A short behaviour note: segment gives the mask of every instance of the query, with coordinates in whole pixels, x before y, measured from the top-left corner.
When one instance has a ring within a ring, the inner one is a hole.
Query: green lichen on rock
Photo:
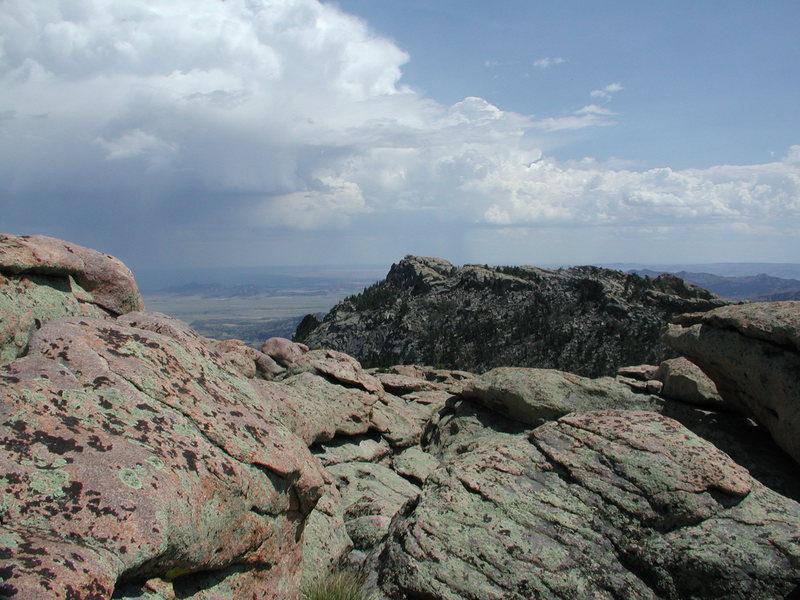
[[[394,521],[386,542],[367,559],[377,570],[381,589],[388,598],[523,600],[530,598],[586,599],[783,598],[799,581],[800,505],[759,485],[727,456],[674,421],[654,413],[638,411],[602,411],[572,414],[539,427],[528,434],[486,434],[474,445],[447,457],[447,463],[428,477],[418,500]]]
[[[123,313],[126,313],[136,311],[142,311],[146,309],[141,295],[138,290],[132,290],[121,299],[120,306]]]
[[[46,322],[28,341],[28,354],[4,367],[0,383],[5,441],[3,452],[5,504],[0,523],[0,534],[32,532],[35,540],[10,557],[0,555],[0,570],[15,564],[6,583],[27,590],[19,597],[69,599],[68,584],[79,590],[98,586],[97,598],[110,596],[119,578],[185,573],[172,581],[177,597],[194,597],[207,584],[232,597],[250,597],[254,589],[271,590],[263,598],[275,600],[296,596],[302,523],[317,500],[323,482],[319,467],[303,443],[273,419],[253,387],[234,373],[207,341],[193,334],[181,339],[124,324],[121,320],[75,317]],[[137,318],[178,331],[187,327],[163,316],[141,315]],[[81,556],[82,568],[76,572],[63,559],[61,552]],[[58,580],[62,592],[52,593],[52,579]]]
[[[84,291],[70,278],[41,275],[21,276],[0,276],[0,364],[5,364],[21,355],[27,345],[30,334],[44,323],[64,316],[84,316],[100,317],[108,314],[95,305],[81,301],[80,297],[91,296]]]

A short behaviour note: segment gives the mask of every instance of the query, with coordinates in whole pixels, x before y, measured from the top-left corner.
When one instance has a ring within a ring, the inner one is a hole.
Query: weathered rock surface
[[[648,365],[637,365],[621,367],[617,371],[617,376],[625,377],[643,381],[653,380],[657,378],[659,369],[659,367],[655,365]]]
[[[128,268],[118,259],[94,250],[53,238],[38,235],[30,236],[19,236],[0,234],[0,273],[16,275],[38,275],[57,276],[63,278],[71,277],[84,290],[90,294],[93,302],[105,309],[117,315],[144,309],[144,305],[133,276]]]
[[[708,441],[731,457],[736,463],[746,468],[754,479],[776,492],[796,501],[800,501],[800,478],[796,463],[774,441],[766,429],[744,416],[730,411],[718,412],[679,402],[665,402],[661,414],[676,420],[697,435]]]
[[[404,448],[419,444],[425,429],[433,415],[445,405],[451,394],[443,391],[415,392],[402,397],[386,393],[373,405],[372,422],[373,427],[382,434],[394,448]]]
[[[370,367],[417,363],[478,372],[501,366],[553,368],[588,376],[611,375],[621,366],[643,362],[656,364],[674,355],[659,341],[660,332],[673,316],[686,312],[709,310],[727,303],[711,293],[667,274],[651,279],[595,267],[578,267],[556,271],[530,267],[490,267],[469,264],[459,268],[441,259],[408,256],[392,267],[386,279],[337,304],[315,329],[310,319],[295,333],[295,340],[345,352]]]
[[[381,383],[385,390],[397,395],[401,396],[408,393],[422,391],[428,391],[440,389],[442,388],[435,383],[421,378],[393,373],[381,373],[379,372],[374,374]]]
[[[284,338],[273,337],[264,341],[262,345],[261,352],[269,356],[282,366],[287,367],[303,356],[308,351],[308,347],[302,344],[296,343]]]
[[[30,334],[46,322],[60,317],[71,316],[103,317],[143,309],[143,304],[134,280],[129,270],[115,258],[92,250],[43,236],[15,236],[0,233],[0,364],[4,364],[23,354]]]
[[[356,436],[342,436],[311,448],[315,455],[324,467],[347,462],[383,462],[391,456],[391,448],[389,444],[384,438],[371,435],[360,435]]]
[[[725,404],[714,383],[698,366],[685,358],[680,357],[662,362],[655,377],[664,383],[660,394],[667,398],[719,410],[725,410]]]
[[[427,478],[431,474],[441,465],[440,461],[432,455],[422,450],[416,446],[412,446],[401,451],[392,459],[392,467],[395,472],[418,485],[421,485]]]
[[[776,302],[737,305],[720,308],[703,315],[685,315],[664,334],[664,341],[695,363],[714,381],[720,394],[729,406],[754,419],[769,430],[777,443],[796,461],[800,462],[800,361],[800,302]]]
[[[308,372],[323,376],[339,384],[359,389],[379,395],[383,392],[383,388],[379,380],[365,371],[357,360],[343,353],[330,350],[313,350],[305,353],[289,364],[287,375],[295,375]]]
[[[431,423],[423,439],[422,447],[442,463],[448,463],[459,455],[470,452],[483,444],[496,444],[498,439],[506,438],[508,442],[513,444],[518,434],[531,431],[532,426],[506,418],[476,402],[457,398],[453,398]]]
[[[341,386],[310,372],[302,372],[279,381],[255,381],[254,385],[258,390],[265,404],[275,417],[309,445],[323,441],[331,440],[337,434],[354,435],[366,433],[370,429],[373,405],[379,400],[379,396],[360,389]]]
[[[419,488],[409,482],[386,466],[373,463],[353,462],[327,466],[328,473],[333,476],[335,482],[342,495],[342,503],[344,507],[344,520],[347,532],[357,549],[370,549],[383,539],[387,532],[392,519],[405,503],[416,498],[419,493]]]
[[[782,598],[800,582],[799,554],[800,505],[764,488],[719,450],[700,439],[674,421],[650,412],[607,411],[572,414],[537,428],[528,437],[504,435],[493,443],[487,440],[433,473],[427,480],[417,503],[410,503],[392,525],[386,544],[368,559],[377,568],[379,588],[386,598],[503,600],[537,598],[593,599],[600,598]]]
[[[400,396],[415,392],[436,390],[449,392],[456,395],[461,392],[466,382],[473,378],[475,374],[466,371],[432,368],[419,365],[395,365],[387,368],[379,368],[367,369],[380,380],[385,390]]]
[[[270,380],[284,372],[284,368],[279,365],[271,357],[248,346],[240,340],[230,339],[216,343],[217,350],[221,353],[227,362],[235,367],[246,377],[251,379],[258,377],[266,380]]]
[[[590,379],[573,374],[549,369],[534,369],[514,367],[504,367],[492,370],[469,381],[461,395],[465,398],[473,399],[509,418],[535,426],[560,417],[568,413],[616,408],[657,410],[663,404],[658,398],[634,393],[626,386],[611,378]]]
[[[0,557],[5,595],[21,600],[48,598],[109,598],[115,588],[159,577],[174,581],[174,588],[198,592],[213,584],[215,597],[289,598],[294,596],[302,558],[296,540],[321,491],[323,479],[319,466],[302,443],[264,410],[258,396],[243,377],[228,368],[221,356],[184,324],[160,315],[133,313],[123,322],[86,318],[64,318],[46,324],[30,338],[28,355],[7,365],[1,372],[2,451],[0,469],[4,498],[1,521],[6,550]]]
[[[182,322],[157,313],[120,312],[121,290],[132,288],[114,259],[55,240],[0,236],[0,357],[0,449],[0,598],[98,600],[109,598],[148,600],[297,599],[297,585],[343,565],[359,565],[384,600],[569,598],[780,599],[800,588],[800,482],[796,464],[772,442],[765,429],[736,412],[720,412],[670,399],[665,370],[645,365],[623,369],[616,378],[591,379],[549,369],[496,369],[478,377],[466,372],[410,364],[367,371],[351,356],[273,337],[258,351],[236,340],[208,341]],[[777,306],[760,313],[726,309],[706,317],[686,316],[681,322],[701,338],[721,332],[742,337],[723,352],[718,370],[736,392],[778,393],[782,409],[791,405],[791,379],[798,349],[796,307]],[[392,282],[420,298],[477,298],[481,289],[523,294],[533,279],[550,291],[554,273],[535,269],[454,268],[445,261],[421,259],[393,267]],[[678,280],[662,278],[653,289],[583,267],[580,299],[592,309],[575,316],[577,324],[598,324],[596,308],[621,316],[629,291],[674,309],[695,293]],[[742,401],[731,404],[751,416],[757,411]],[[380,300],[380,285],[367,296]]]
[[[90,295],[83,290],[69,277],[64,278],[44,275],[14,276],[4,276],[0,273],[0,364],[6,364],[24,353],[30,335],[45,322],[61,317],[70,316],[104,317],[109,314],[96,305],[87,301]]]
[[[303,571],[300,583],[309,583],[328,573],[346,565],[348,554],[353,550],[353,543],[346,530],[344,519],[344,508],[341,494],[335,484],[331,483],[324,488],[324,492],[313,511],[306,520],[303,535]]]

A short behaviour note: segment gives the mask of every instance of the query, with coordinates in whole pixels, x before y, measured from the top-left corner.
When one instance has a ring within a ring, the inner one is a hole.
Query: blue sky
[[[384,2],[373,0],[339,0],[337,5],[366,19],[375,30],[391,38],[411,56],[400,81],[447,105],[469,96],[480,96],[503,109],[525,114],[547,116],[561,115],[594,102],[615,111],[614,126],[559,139],[549,153],[561,159],[592,156],[601,160],[618,157],[636,161],[640,167],[702,168],[720,164],[747,164],[771,161],[800,139],[797,99],[800,88],[800,3],[793,1],[746,2],[709,0],[665,2],[570,0],[540,2],[513,0],[494,3],[479,0]],[[608,98],[591,98],[591,91],[600,89],[617,82],[624,88]]]
[[[800,89],[800,2],[761,2],[432,1],[202,0],[4,0],[0,14],[0,230],[57,236],[117,255],[133,267],[316,264],[388,264],[408,253],[440,256],[456,263],[559,264],[615,262],[800,262],[800,122],[797,105]]]

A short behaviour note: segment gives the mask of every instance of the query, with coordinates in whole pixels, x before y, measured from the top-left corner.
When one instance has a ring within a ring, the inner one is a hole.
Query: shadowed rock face
[[[664,335],[665,342],[694,362],[713,380],[722,396],[731,407],[754,419],[769,430],[777,443],[794,459],[800,463],[800,302],[777,302],[737,305],[720,308],[703,315],[684,315]]]
[[[719,297],[670,275],[648,279],[596,267],[577,267],[558,271],[529,267],[491,267],[468,265],[458,268],[441,259],[408,256],[392,267],[386,279],[336,305],[318,326],[307,320],[294,337],[312,346],[331,348],[350,354],[367,366],[386,366],[398,364],[426,364],[477,372],[503,366],[553,368],[588,376],[613,375],[618,367],[643,362],[657,364],[671,355],[658,336],[671,317],[684,312],[708,310],[726,304]]]
[[[132,313],[126,322],[86,318],[64,318],[47,323],[31,337],[27,356],[10,363],[1,373],[3,434],[0,473],[4,495],[1,529],[12,555],[1,557],[5,590],[15,598],[108,598],[116,586],[159,577],[170,579],[182,576],[200,590],[204,587],[202,572],[209,572],[218,597],[288,598],[295,593],[301,557],[297,542],[304,522],[320,495],[324,477],[304,444],[270,416],[248,381],[230,369],[214,349],[182,323],[157,315]]]

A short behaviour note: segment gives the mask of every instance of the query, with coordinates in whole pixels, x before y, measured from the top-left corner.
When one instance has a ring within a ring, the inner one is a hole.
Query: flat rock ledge
[[[627,386],[609,377],[592,379],[551,369],[543,369],[512,367],[501,367],[489,371],[467,382],[460,396],[478,401],[488,408],[512,419],[535,426],[554,420],[569,413],[616,408],[639,409],[643,408],[655,410],[663,402],[656,397],[635,393]]]

